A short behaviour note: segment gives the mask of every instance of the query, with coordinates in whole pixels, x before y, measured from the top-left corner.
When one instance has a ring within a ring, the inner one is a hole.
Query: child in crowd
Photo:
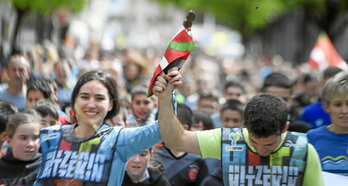
[[[120,110],[118,114],[110,119],[107,119],[106,122],[107,123],[113,126],[119,126],[125,128],[128,126],[127,119],[127,114],[128,116],[127,109],[124,107],[120,107]]]
[[[28,88],[27,86],[26,103],[26,107],[28,108],[32,108],[39,99],[51,99],[53,94],[53,90],[49,80],[48,80],[44,78],[38,78],[34,79],[30,79],[27,84]]]
[[[223,126],[223,127],[228,128],[235,128],[242,127],[243,125],[243,119],[244,107],[245,107],[243,103],[238,100],[234,99],[229,99],[231,100],[227,100],[223,105],[220,112],[220,119]]]
[[[6,125],[10,117],[15,114],[18,113],[18,110],[16,106],[12,103],[8,101],[4,100],[0,100],[0,157],[4,156],[6,152],[7,147],[6,138],[6,132],[5,134]]]
[[[129,125],[133,127],[136,126],[142,126],[152,122],[155,121],[155,116],[157,112],[155,96],[149,97],[147,97],[147,88],[146,86],[138,85],[140,86],[135,86],[131,91],[131,106],[132,114],[131,112],[128,116],[128,120],[127,121]]]
[[[341,72],[336,75],[327,81],[327,82],[323,88],[321,98],[325,109],[329,114],[331,118],[331,124],[327,126],[323,126],[309,131],[308,136],[309,142],[314,146],[318,153],[322,163],[323,171],[340,174],[348,176],[348,156],[347,152],[348,146],[348,72]]]
[[[152,156],[152,148],[149,149],[144,151],[140,153],[129,158],[127,164],[126,168],[126,172],[122,185],[125,186],[138,186],[136,185],[143,186],[170,186],[170,184],[168,180],[163,176],[161,168],[162,168],[161,164],[159,164],[155,161],[154,160]]]
[[[38,116],[34,114],[24,113],[19,113],[12,116],[9,120],[6,129],[6,133],[8,137],[7,141],[9,149],[8,153],[0,159],[0,184],[9,185],[32,185],[35,179],[40,167],[41,161],[41,156],[38,152],[40,146],[39,139],[39,134],[41,126],[41,123]]]
[[[206,174],[205,170],[207,169],[205,165],[204,161],[199,155],[184,152],[176,151],[170,149],[166,147],[163,142],[155,146],[154,153],[162,163],[165,170],[164,175],[169,181],[172,186],[186,186],[199,185],[202,179]],[[177,116],[185,130],[191,130],[192,125],[193,121],[193,113],[189,106],[183,104],[177,103]],[[213,123],[212,122],[208,114],[204,115]]]
[[[39,99],[35,104],[33,108],[36,111],[40,114],[41,118],[42,127],[47,127],[59,124],[59,113],[60,109],[58,104],[49,99]]]
[[[207,112],[200,110],[193,110],[193,123],[191,129],[193,131],[199,131],[213,129],[215,128],[214,123],[212,119]]]

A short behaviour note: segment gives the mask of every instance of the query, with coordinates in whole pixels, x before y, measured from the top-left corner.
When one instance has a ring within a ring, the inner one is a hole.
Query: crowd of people
[[[152,73],[162,57],[151,52],[132,49],[112,52],[100,51],[95,45],[85,51],[84,57],[79,57],[72,51],[59,52],[51,48],[43,50],[34,50],[10,56],[2,69],[0,89],[0,185],[162,185],[290,185],[324,185],[322,171],[348,176],[348,73],[337,67],[327,67],[323,72],[314,72],[304,66],[292,66],[288,63],[265,57],[253,62],[244,60],[218,59],[203,54],[193,55],[180,70],[173,68],[157,77],[153,89],[154,96],[148,97],[148,86]]]

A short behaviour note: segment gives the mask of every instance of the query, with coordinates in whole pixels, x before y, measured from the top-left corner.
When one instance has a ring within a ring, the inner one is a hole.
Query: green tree
[[[240,31],[243,36],[248,36],[252,34],[256,31],[263,28],[281,16],[297,8],[304,8],[307,14],[315,19],[318,25],[324,30],[328,32],[335,19],[340,15],[348,10],[348,1],[338,0],[215,0],[211,1],[201,0],[155,0],[162,4],[174,4],[184,9],[189,10],[191,9],[197,12],[208,12],[215,16],[218,22]]]
[[[16,46],[15,46],[19,29],[20,29],[21,23],[24,16],[29,13],[36,13],[38,20],[43,21],[39,23],[40,27],[37,27],[37,32],[40,29],[51,30],[46,28],[52,25],[50,17],[58,10],[63,9],[74,12],[78,12],[83,10],[87,4],[88,0],[0,0],[1,1],[11,1],[15,9],[17,14],[15,26],[13,35],[12,40],[12,52],[16,51]]]
[[[286,60],[291,62],[297,64],[307,61],[311,50],[312,49],[318,33],[324,31],[328,34],[332,41],[341,41],[347,28],[348,0],[214,0],[210,1],[206,0],[154,0],[164,5],[173,4],[185,10],[193,10],[199,15],[206,12],[214,15],[218,23],[225,25],[240,32],[242,36],[244,44],[248,50],[252,45],[253,38],[258,38],[260,44],[262,45],[261,54],[271,56],[275,54],[280,55]],[[277,33],[277,29],[284,31],[284,27],[277,27],[287,25],[285,21],[290,21],[292,28],[296,29],[288,36],[289,32]],[[283,45],[279,44],[280,40],[275,40],[277,34],[285,38],[293,38],[287,42],[294,42]],[[347,45],[341,45],[340,48],[343,52],[340,54],[347,60],[348,55],[344,51]],[[269,38],[270,34],[275,37]]]

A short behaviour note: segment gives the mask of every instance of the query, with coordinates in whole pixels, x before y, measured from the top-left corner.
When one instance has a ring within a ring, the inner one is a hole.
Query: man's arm
[[[161,136],[164,140],[166,146],[173,150],[197,154],[199,155],[201,154],[196,134],[195,132],[184,130],[180,122],[175,115],[172,103],[172,95],[171,93],[174,89],[182,84],[181,80],[181,76],[177,68],[172,68],[166,75],[162,72],[157,78],[153,88],[154,93],[159,99],[159,125]]]

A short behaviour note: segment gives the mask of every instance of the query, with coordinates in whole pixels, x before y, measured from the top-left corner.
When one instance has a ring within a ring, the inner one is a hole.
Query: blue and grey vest
[[[306,134],[293,132],[288,132],[283,144],[277,151],[273,152],[268,157],[262,157],[250,150],[244,139],[241,128],[222,128],[222,150],[221,154],[222,163],[223,181],[225,186],[241,186],[245,185],[252,186],[259,186],[276,185],[283,186],[302,185],[303,178],[306,165],[307,147],[307,139]]]
[[[87,139],[81,142],[72,142],[67,140],[63,137],[63,133],[60,126],[54,126],[47,129],[42,129],[40,136],[42,155],[43,153],[42,161],[43,161],[40,173],[38,175],[37,180],[34,185],[75,185],[79,186],[100,185],[107,185],[114,153],[116,149],[116,145],[109,146],[104,143],[107,139],[106,137],[110,134],[112,130],[121,130],[118,128],[111,127],[105,123],[93,137]],[[113,145],[117,143],[119,131],[117,131]]]

